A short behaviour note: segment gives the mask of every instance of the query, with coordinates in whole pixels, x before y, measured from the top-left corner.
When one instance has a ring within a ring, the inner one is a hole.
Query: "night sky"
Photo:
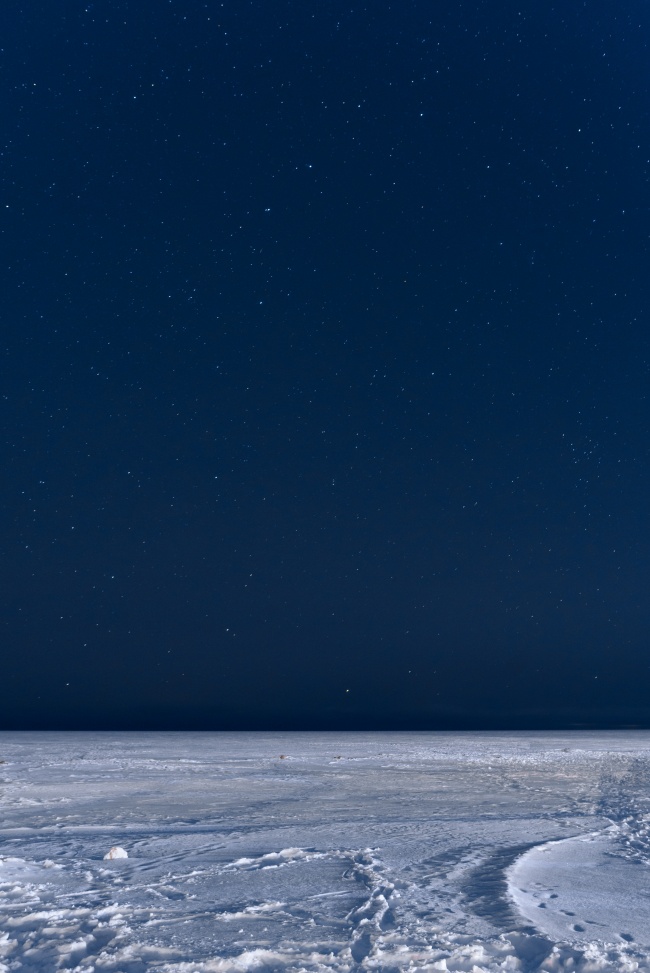
[[[350,5],[336,0],[4,0],[2,12],[0,347],[2,351],[1,728],[470,728],[650,725],[649,458],[650,13],[642,0],[568,2],[385,0]]]

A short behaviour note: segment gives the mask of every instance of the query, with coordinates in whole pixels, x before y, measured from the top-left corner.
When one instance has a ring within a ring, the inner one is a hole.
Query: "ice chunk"
[[[119,846],[113,846],[105,856],[104,854],[104,860],[120,859],[124,859],[128,858],[128,854],[126,850]]]

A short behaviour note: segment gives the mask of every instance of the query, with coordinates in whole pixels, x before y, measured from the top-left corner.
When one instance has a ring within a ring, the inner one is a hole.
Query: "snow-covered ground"
[[[489,971],[650,971],[650,733],[615,733],[535,734],[0,734],[0,971],[101,973],[206,973],[214,971]],[[106,855],[123,848],[128,857]]]

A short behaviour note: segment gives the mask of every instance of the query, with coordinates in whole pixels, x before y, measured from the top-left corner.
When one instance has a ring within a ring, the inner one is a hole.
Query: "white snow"
[[[104,860],[123,859],[128,858],[128,854],[126,850],[119,846],[114,846],[110,848],[107,854],[104,855]]]
[[[236,971],[327,973],[443,971],[545,973],[650,973],[650,733],[631,732],[598,734],[1,734],[0,845],[0,972],[47,973],[61,968],[77,973],[208,973]]]
[[[588,943],[595,939],[632,943],[650,954],[650,871],[647,866],[631,867],[628,859],[619,853],[619,828],[614,826],[603,833],[595,833],[536,846],[518,859],[509,871],[511,892],[519,911],[545,933],[556,939],[568,938],[577,943]]]

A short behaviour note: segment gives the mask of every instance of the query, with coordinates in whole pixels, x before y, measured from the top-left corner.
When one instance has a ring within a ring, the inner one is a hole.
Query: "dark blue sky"
[[[2,645],[3,727],[418,727],[650,725],[648,454],[650,117],[648,8],[639,0],[564,3],[298,2],[152,0],[6,1],[0,15],[3,44],[2,153]]]

